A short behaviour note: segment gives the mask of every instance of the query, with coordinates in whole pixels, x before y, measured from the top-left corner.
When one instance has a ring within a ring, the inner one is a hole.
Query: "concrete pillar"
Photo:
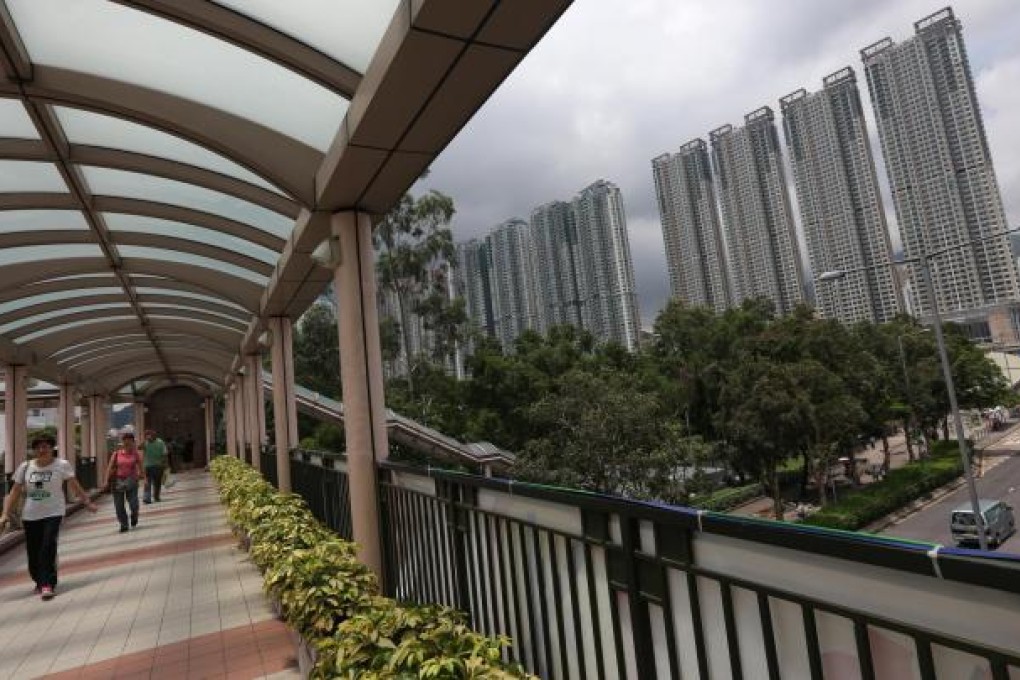
[[[245,379],[244,383],[245,393],[245,409],[247,438],[252,454],[252,466],[257,470],[261,470],[261,447],[264,437],[260,431],[260,421],[259,412],[264,410],[264,406],[259,400],[259,391],[258,384],[261,380],[261,364],[259,355],[247,355],[245,359]],[[264,424],[261,430],[264,431]]]
[[[74,467],[76,466],[77,454],[75,447],[75,402],[73,392],[73,386],[69,384],[60,384],[58,414],[58,453]]]
[[[269,318],[268,323],[272,344],[271,350],[272,368],[273,403],[278,489],[282,492],[292,491],[289,451],[298,445],[297,416],[294,386],[293,345],[293,331],[291,319],[285,317]]]
[[[133,404],[133,413],[134,411],[133,424],[137,442],[140,444],[144,441],[145,419],[145,402],[137,399]]]
[[[84,458],[90,458],[94,457],[91,420],[90,399],[86,398],[81,413],[81,434],[80,438],[81,446],[81,456]]]
[[[109,455],[107,448],[107,431],[109,427],[109,422],[106,411],[106,399],[102,396],[94,395],[89,398],[91,419],[92,447],[96,461],[97,479],[100,486],[105,482]]]
[[[7,364],[5,368],[5,402],[4,406],[5,422],[5,451],[4,468],[7,474],[12,474],[20,463],[24,461],[28,445],[27,438],[27,386],[28,378],[27,367],[23,365]]]
[[[210,397],[206,397],[203,402],[203,406],[205,426],[206,454],[206,459],[207,463],[213,459],[215,430],[214,423],[214,400]]]
[[[226,455],[236,456],[236,437],[233,419],[233,411],[234,407],[232,390],[229,388],[225,391],[224,398],[224,406],[223,415],[227,440],[226,445]]]
[[[372,228],[369,215],[353,212],[335,213],[331,219],[332,236],[338,239],[340,262],[335,274],[335,288],[338,299],[338,325],[351,509],[354,541],[359,545],[359,559],[373,570],[382,582],[384,575],[379,514],[376,461],[385,459],[388,453],[383,384],[382,357],[379,336]]]
[[[243,461],[245,457],[245,448],[247,441],[245,412],[244,405],[244,378],[243,374],[237,374],[234,387],[234,412],[235,434],[237,445],[237,456]]]

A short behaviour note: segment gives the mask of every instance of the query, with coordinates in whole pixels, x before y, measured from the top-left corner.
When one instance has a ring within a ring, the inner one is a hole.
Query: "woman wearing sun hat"
[[[68,461],[54,455],[55,440],[51,435],[43,434],[35,437],[31,443],[35,456],[33,460],[23,462],[16,470],[13,477],[14,485],[5,501],[0,521],[0,526],[7,525],[10,512],[24,494],[25,500],[22,518],[29,572],[35,584],[35,591],[45,600],[52,599],[57,582],[57,552],[60,527],[66,511],[66,500],[63,487],[65,480],[90,512],[96,512],[96,507],[91,501],[75,477],[74,468]]]

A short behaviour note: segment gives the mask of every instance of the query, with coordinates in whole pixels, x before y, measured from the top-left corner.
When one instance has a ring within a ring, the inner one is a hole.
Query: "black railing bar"
[[[762,593],[772,598],[785,600],[798,605],[805,605],[852,621],[859,619],[872,625],[909,636],[923,635],[934,643],[985,658],[989,658],[993,655],[1002,656],[1011,665],[1020,665],[1020,657],[1017,653],[991,647],[982,647],[967,641],[921,627],[903,623],[877,615],[809,597],[771,586],[756,583],[689,564],[687,568],[677,570],[693,576],[701,576],[757,593]]]
[[[583,509],[591,509],[618,514],[622,517],[637,517],[687,529],[700,528],[701,532],[742,538],[751,541],[825,555],[937,578],[930,552],[935,545],[795,524],[755,520],[679,507],[538,485],[433,468],[423,469],[406,464],[387,461],[379,464],[385,468],[481,488],[561,503]],[[982,583],[1001,590],[1020,592],[1020,556],[940,553],[937,560],[954,562],[957,567],[945,578],[970,584],[977,575]]]

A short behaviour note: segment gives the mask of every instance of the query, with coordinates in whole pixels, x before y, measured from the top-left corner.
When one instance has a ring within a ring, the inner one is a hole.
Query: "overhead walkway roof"
[[[268,317],[301,315],[334,274],[312,256],[329,237],[332,212],[386,213],[566,8],[568,0],[289,0],[3,0],[0,9],[0,362],[33,365],[32,374],[53,382],[73,383],[96,394],[113,394],[131,381],[188,384],[206,393],[217,390],[241,366],[240,355],[256,351]]]

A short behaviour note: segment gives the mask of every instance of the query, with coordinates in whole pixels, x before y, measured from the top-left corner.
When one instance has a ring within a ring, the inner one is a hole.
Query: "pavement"
[[[1016,509],[1018,522],[1020,519],[1020,426],[1014,426],[1005,435],[984,449],[981,476],[975,480],[979,498],[1004,500]],[[886,535],[917,539],[947,545],[954,545],[949,528],[949,516],[952,509],[969,501],[968,490],[964,484],[958,482],[951,492],[936,497],[908,517],[895,521],[882,532]],[[1015,533],[998,548],[998,552],[1020,553],[1020,536]]]
[[[138,527],[120,535],[110,497],[102,497],[97,515],[81,512],[65,520],[61,533],[57,597],[47,602],[32,593],[22,546],[15,546],[0,557],[0,680],[35,678],[135,678],[185,680],[189,678],[288,679],[301,677],[296,669],[297,652],[291,632],[276,617],[262,590],[262,576],[237,546],[210,477],[202,472],[181,473],[175,486],[164,491],[163,503],[143,505]]]

